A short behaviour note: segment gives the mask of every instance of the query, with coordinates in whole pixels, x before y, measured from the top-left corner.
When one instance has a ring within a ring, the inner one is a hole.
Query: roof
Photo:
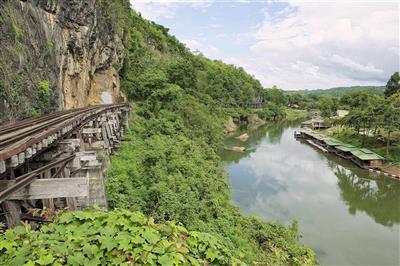
[[[363,148],[360,148],[362,149],[351,151],[351,152],[353,155],[362,160],[384,160],[385,158],[367,149]]]
[[[350,144],[343,143],[340,141],[334,138],[316,132],[311,129],[307,128],[301,128],[300,131],[301,132],[323,142],[330,146],[335,146],[336,149],[346,152],[349,152],[356,157],[362,160],[384,160],[385,158],[379,155],[368,149],[364,148],[359,148],[354,146]]]
[[[318,140],[322,140],[326,138],[326,136],[315,132],[309,129],[307,130],[305,129],[301,131],[303,132],[303,133],[307,135],[311,136],[316,139]]]
[[[340,141],[336,139],[330,137],[326,137],[324,140],[325,143],[331,146],[339,146],[344,144]]]
[[[343,144],[341,145],[336,146],[336,148],[342,151],[347,152],[349,152],[360,149],[352,145],[348,144]]]
[[[311,124],[312,122],[312,120],[308,120],[301,123],[302,124]]]

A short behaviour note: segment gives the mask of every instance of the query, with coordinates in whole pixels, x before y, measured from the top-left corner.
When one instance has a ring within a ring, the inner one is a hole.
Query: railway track
[[[91,167],[97,167],[96,160],[92,165],[93,159],[79,148],[81,144],[74,144],[84,142],[90,146],[92,140],[100,144],[103,149],[113,149],[127,125],[131,106],[127,103],[118,104],[101,105],[55,112],[41,117],[27,119],[14,123],[0,124],[0,206],[8,226],[14,226],[19,225],[22,202],[27,205],[34,204],[40,207],[40,204],[53,204],[43,200],[65,197],[67,199],[64,204],[69,207],[75,207],[73,197],[89,197],[82,186],[86,183],[79,183],[82,178],[74,178],[79,171],[90,171]],[[63,190],[52,189],[60,183],[69,185],[69,189]],[[24,199],[31,199],[40,200],[32,203]],[[72,190],[78,196],[70,196]],[[38,178],[45,182],[35,182]],[[47,192],[46,187],[51,189]],[[84,172],[84,177],[88,173]],[[33,193],[28,195],[23,193]],[[71,167],[75,170],[70,171]]]
[[[94,106],[57,112],[38,118],[25,120],[12,124],[0,125],[0,162],[11,158],[19,154],[30,147],[33,147],[50,136],[57,134],[57,137],[61,137],[78,125],[81,125],[104,112],[118,108],[119,108],[129,105],[125,103],[123,104],[115,104]]]

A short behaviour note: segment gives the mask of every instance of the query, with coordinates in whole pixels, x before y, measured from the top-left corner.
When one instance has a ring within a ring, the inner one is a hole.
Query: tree
[[[346,108],[352,109],[355,108],[361,108],[366,109],[369,105],[370,97],[371,99],[372,95],[366,91],[355,91],[357,92],[353,92],[343,95],[340,99],[340,104]]]
[[[387,141],[386,150],[387,156],[389,153],[389,148],[391,144],[391,142],[390,138],[392,133],[397,130],[400,129],[400,95],[396,95],[396,96],[391,97],[388,99],[388,103],[386,106],[386,110],[384,114],[383,126],[387,133]]]
[[[264,98],[265,98],[267,102],[272,102],[279,105],[286,105],[287,101],[287,100],[286,96],[283,91],[279,89],[274,85],[273,87],[264,91]]]
[[[335,114],[336,111],[338,106],[338,102],[336,98],[328,97],[321,97],[318,102],[317,105],[318,108],[321,112],[323,117],[329,117]]]
[[[180,61],[178,62],[173,64],[168,67],[167,72],[168,78],[170,83],[176,84],[180,86],[181,88],[186,89],[191,88],[195,88],[197,80],[196,77],[196,73],[194,68],[192,64],[188,61]]]
[[[394,94],[399,93],[400,93],[400,79],[399,72],[395,72],[390,78],[386,85],[386,89],[384,93],[386,97],[389,97]]]

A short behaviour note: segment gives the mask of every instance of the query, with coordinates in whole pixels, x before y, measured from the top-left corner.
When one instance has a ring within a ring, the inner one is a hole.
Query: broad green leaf
[[[170,254],[166,254],[162,255],[162,256],[158,258],[158,261],[161,265],[166,266],[174,265],[174,261],[173,258],[171,258]]]
[[[149,229],[146,229],[142,234],[142,235],[146,240],[148,242],[152,244],[153,244],[160,240],[160,237],[157,231]]]
[[[40,265],[47,265],[51,264],[54,260],[53,256],[51,254],[47,254],[49,255],[40,256],[38,260],[34,261]]]
[[[218,256],[218,252],[212,248],[210,248],[206,251],[205,255],[206,253],[206,258],[212,260],[210,261],[214,261],[217,256]]]

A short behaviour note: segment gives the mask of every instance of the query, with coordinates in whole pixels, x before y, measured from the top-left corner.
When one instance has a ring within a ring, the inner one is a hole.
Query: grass
[[[286,115],[286,120],[291,120],[291,121],[299,119],[308,117],[309,115],[308,111],[304,110],[298,110],[287,108],[285,109]]]

